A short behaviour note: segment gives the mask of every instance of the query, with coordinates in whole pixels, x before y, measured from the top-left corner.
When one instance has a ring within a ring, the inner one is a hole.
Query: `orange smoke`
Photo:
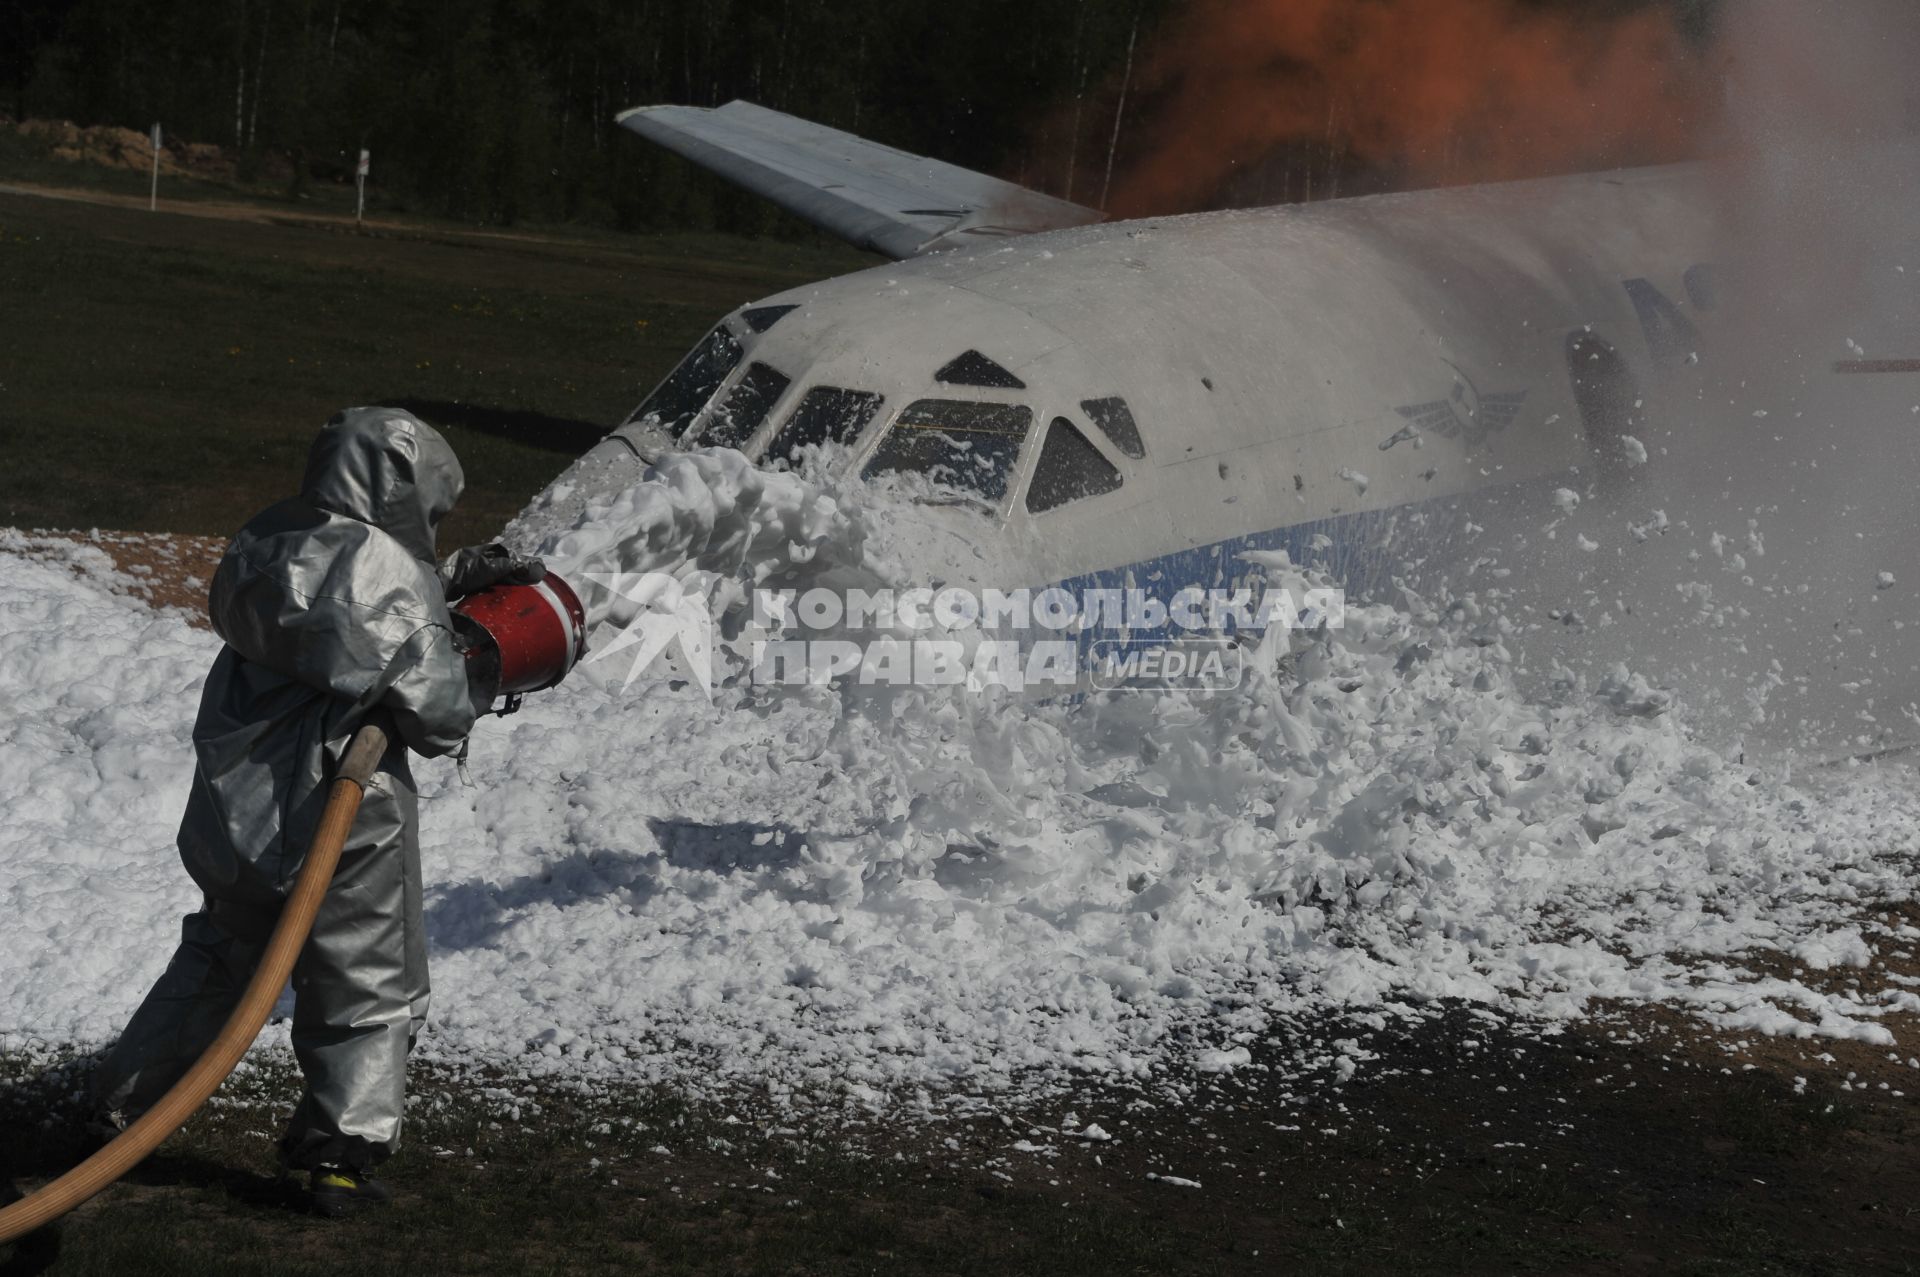
[[[1702,55],[1688,45],[1665,8],[1646,8],[1606,19],[1578,18],[1514,0],[1201,0],[1172,21],[1134,86],[1143,101],[1143,124],[1123,150],[1108,211],[1121,217],[1198,208],[1239,169],[1290,150],[1387,175],[1395,186],[1478,181],[1673,159],[1687,155],[1715,97]]]

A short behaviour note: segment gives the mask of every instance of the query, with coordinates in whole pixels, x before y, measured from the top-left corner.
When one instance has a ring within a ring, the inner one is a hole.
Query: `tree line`
[[[738,96],[908,150],[1011,178],[1055,195],[1102,207],[1118,165],[1207,137],[1226,121],[1157,119],[1180,90],[1157,55],[1213,22],[1229,34],[1299,26],[1303,10],[1382,13],[1419,48],[1422,30],[1476,8],[1518,19],[1550,12],[1598,29],[1623,15],[1665,10],[1692,41],[1704,42],[1720,0],[831,0],[121,0],[10,0],[0,8],[0,112],[137,128],[162,120],[170,137],[221,144],[238,157],[242,174],[291,173],[291,183],[349,180],[360,148],[372,151],[372,190],[387,201],[476,223],[581,221],[630,229],[712,229],[756,233],[792,228],[772,209],[617,127],[615,113],[644,103],[721,104]],[[1303,112],[1313,127],[1294,130],[1181,190],[1178,208],[1266,202],[1390,188],[1406,180],[1406,167],[1357,154],[1337,128],[1341,99],[1371,103],[1405,90],[1395,78],[1344,84],[1283,41],[1241,59],[1256,74],[1254,111],[1270,83],[1276,101],[1329,102]]]
[[[161,119],[172,137],[219,143],[247,161],[275,155],[300,181],[349,179],[359,148],[372,151],[373,186],[416,207],[474,222],[587,221],[631,229],[692,227],[758,232],[775,225],[767,206],[697,172],[613,124],[616,111],[653,102],[716,105],[739,96],[897,146],[1091,200],[1113,132],[1112,103],[1100,91],[1174,0],[667,0],[112,0],[15,0],[0,22],[0,72],[13,114],[136,127]]]

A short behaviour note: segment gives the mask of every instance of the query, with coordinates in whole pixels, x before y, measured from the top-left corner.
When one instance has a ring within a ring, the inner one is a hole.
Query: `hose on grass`
[[[370,779],[389,743],[380,727],[363,726],[353,737],[333,781],[322,817],[295,885],[282,909],[259,965],[222,1030],[198,1060],[152,1108],[89,1158],[35,1193],[0,1210],[0,1243],[8,1242],[56,1220],[107,1187],[140,1162],[200,1108],[238,1064],[268,1018],[306,940],[328,888]]]

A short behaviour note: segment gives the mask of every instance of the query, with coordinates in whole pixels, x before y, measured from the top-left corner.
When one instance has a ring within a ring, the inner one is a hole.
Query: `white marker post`
[[[156,122],[151,127],[150,138],[153,155],[152,172],[150,190],[150,211],[157,211],[157,189],[162,141],[162,131],[160,122]]]
[[[357,191],[356,210],[356,225],[362,224],[363,219],[365,183],[369,172],[370,162],[370,151],[363,147],[359,152],[359,157],[356,169],[356,187]]]

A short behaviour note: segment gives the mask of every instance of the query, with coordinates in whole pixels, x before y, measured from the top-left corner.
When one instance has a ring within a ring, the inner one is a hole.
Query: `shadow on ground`
[[[664,889],[663,872],[683,870],[705,873],[758,875],[782,870],[796,863],[806,847],[805,834],[788,826],[733,822],[714,824],[654,817],[648,824],[659,850],[642,852],[601,848],[567,853],[547,862],[541,870],[498,884],[475,878],[439,889],[424,912],[432,946],[437,951],[480,949],[492,947],[520,916],[534,906],[549,905],[564,909],[613,896],[637,911]]]
[[[411,413],[434,426],[469,430],[515,443],[576,456],[603,439],[611,427],[607,424],[557,417],[526,409],[506,409],[459,402],[400,397],[381,401]]]

